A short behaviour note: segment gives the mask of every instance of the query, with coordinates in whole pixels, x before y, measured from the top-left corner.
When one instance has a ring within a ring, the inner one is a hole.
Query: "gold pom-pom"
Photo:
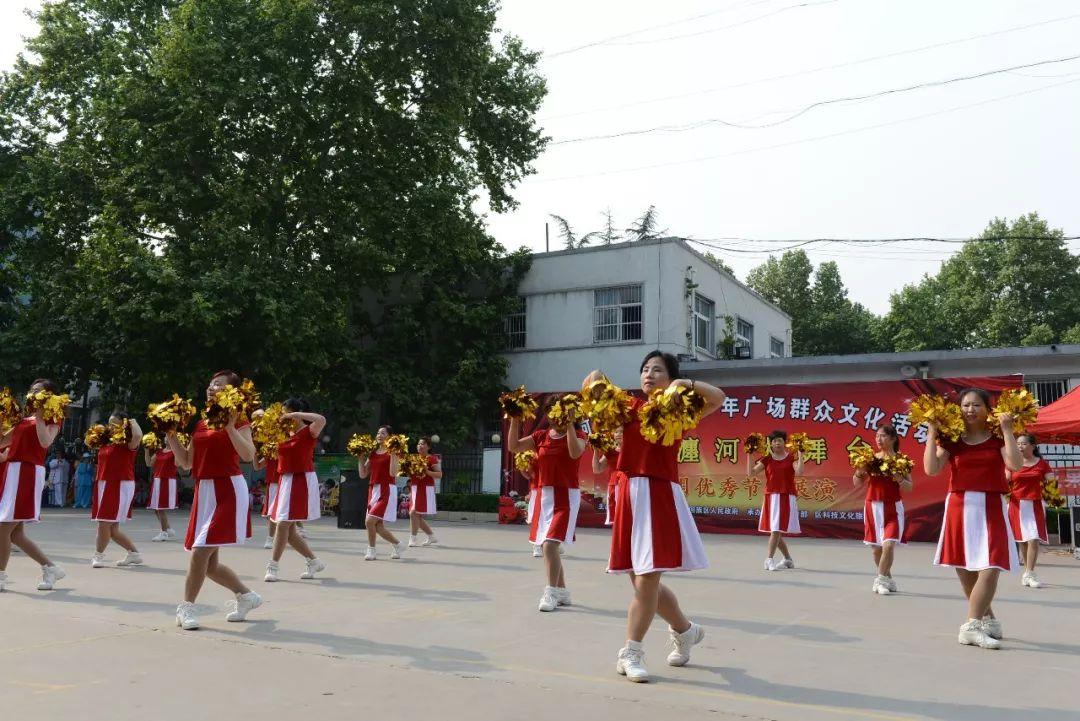
[[[809,438],[808,434],[800,432],[790,434],[786,444],[787,449],[793,453],[801,453],[805,454],[809,449]]]
[[[21,420],[22,414],[22,410],[18,401],[9,388],[5,387],[0,390],[0,434],[6,433]]]
[[[28,413],[40,418],[47,424],[61,424],[65,418],[67,406],[72,402],[68,394],[55,394],[49,391],[42,390],[27,395],[26,406]]]
[[[934,423],[939,427],[939,438],[946,438],[951,441],[956,441],[964,431],[963,417],[960,407],[955,403],[947,401],[942,397],[937,395],[922,395],[912,401],[909,411],[909,420],[914,425]]]
[[[165,447],[164,439],[159,436],[153,431],[149,431],[144,434],[141,441],[142,446],[148,450],[155,452],[161,450]]]
[[[131,424],[129,419],[124,419],[122,422],[114,424],[110,423],[108,427],[109,443],[115,445],[127,445],[130,441],[132,437],[132,431]]]
[[[628,423],[632,417],[631,410],[632,398],[629,393],[611,383],[609,379],[602,377],[583,387],[581,393],[581,413],[588,418],[592,429],[610,432]]]
[[[389,453],[396,455],[400,457],[408,453],[408,446],[409,438],[402,434],[388,436],[386,443],[386,448]]]
[[[554,402],[550,407],[547,414],[548,419],[551,424],[559,428],[568,427],[577,421],[581,414],[581,398],[579,394],[573,393],[564,395]]]
[[[1014,434],[1022,434],[1025,430],[1026,426],[1036,420],[1039,409],[1038,400],[1025,388],[1004,390],[1000,395],[992,410],[988,421],[994,433],[1001,436],[1000,416],[1006,414],[1012,416]]]
[[[206,421],[208,426],[213,429],[220,429],[225,427],[233,411],[239,411],[238,423],[248,422],[252,413],[260,406],[260,399],[252,381],[244,380],[239,387],[228,385],[216,393],[203,412],[203,417]]]
[[[180,446],[187,448],[191,441],[191,435],[188,433],[179,432],[175,435]]]
[[[878,470],[879,462],[872,447],[868,445],[864,444],[857,446],[853,449],[849,451],[849,459],[851,467],[858,471],[863,471],[869,473],[873,473]]]
[[[600,453],[605,454],[615,451],[617,447],[616,439],[613,434],[605,431],[594,431],[588,435],[588,443]]]
[[[499,403],[505,418],[515,418],[521,421],[526,421],[535,418],[538,406],[536,400],[530,396],[523,385],[514,390],[503,393],[499,396]]]
[[[701,395],[683,386],[670,385],[666,389],[654,391],[647,402],[639,409],[642,436],[649,442],[670,446],[681,440],[683,433],[696,427],[702,415],[706,402]]]
[[[378,443],[376,439],[369,434],[354,434],[347,443],[347,452],[357,457],[369,457],[378,448]]]
[[[1042,484],[1042,496],[1047,505],[1057,508],[1064,506],[1066,501],[1059,488],[1056,480],[1049,480],[1044,477]]]
[[[902,479],[910,476],[914,468],[914,463],[910,457],[903,453],[899,452],[892,456],[886,456],[881,459],[881,470],[883,475],[890,476],[896,479]]]
[[[514,459],[514,464],[517,470],[522,473],[531,472],[537,460],[537,454],[533,451],[529,450],[515,454]]]
[[[748,435],[744,441],[744,449],[746,454],[763,456],[768,453],[769,447],[768,441],[765,435],[757,432],[753,432]]]
[[[173,432],[187,427],[198,411],[195,406],[190,400],[185,399],[174,393],[172,398],[163,402],[149,405],[147,415],[151,426],[156,433],[163,436],[169,432]]]
[[[411,478],[426,476],[428,468],[427,459],[419,454],[413,453],[404,455],[400,458],[399,465],[399,475]]]
[[[278,445],[288,439],[291,428],[291,423],[281,417],[287,412],[282,403],[273,403],[264,410],[262,414],[252,419],[252,438],[262,458],[267,459],[276,458]]]
[[[109,430],[104,424],[95,424],[88,428],[84,436],[84,442],[87,447],[91,449],[96,449],[104,445],[108,436]]]

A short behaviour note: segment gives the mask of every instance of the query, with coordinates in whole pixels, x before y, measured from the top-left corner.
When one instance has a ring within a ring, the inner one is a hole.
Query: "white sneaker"
[[[666,659],[669,666],[684,666],[690,659],[690,651],[693,646],[701,642],[705,635],[703,627],[692,622],[690,628],[680,634],[669,627],[670,637],[674,647]]]
[[[279,564],[271,560],[267,565],[264,577],[264,582],[277,582],[279,579],[278,572],[279,568]]]
[[[263,549],[272,549],[273,545],[273,538],[268,536],[264,542]]]
[[[200,624],[194,612],[194,604],[190,602],[183,602],[176,608],[176,624],[184,630],[195,630],[200,628]]]
[[[1044,584],[1040,581],[1038,579],[1034,572],[1025,572],[1022,577],[1022,586],[1023,586],[1035,589],[1043,588]]]
[[[767,558],[764,563],[764,570],[769,571],[774,571],[778,569],[777,565],[772,558]]]
[[[167,531],[161,531],[152,538],[152,542],[162,542],[170,540],[170,537]]]
[[[977,619],[971,619],[960,627],[958,639],[960,644],[978,646],[981,648],[994,650],[999,649],[1001,645],[999,641],[991,637],[985,630],[982,622]]]
[[[794,569],[795,567],[794,561],[789,557],[784,559],[778,564],[778,568],[787,569]]]
[[[306,565],[307,567],[305,571],[301,573],[300,578],[304,580],[312,579],[316,578],[315,574],[326,569],[326,564],[317,558],[313,558],[311,559],[307,559]]]
[[[372,561],[376,560],[376,548],[368,546],[366,550],[364,558],[365,561]]]
[[[981,620],[983,627],[986,632],[992,639],[999,640],[1003,640],[1003,628],[1001,622],[996,618],[992,618],[988,616],[984,616]]]
[[[420,545],[425,546],[430,546],[435,545],[439,543],[438,538],[433,534],[427,536],[426,540]]]
[[[177,534],[174,529],[170,527],[166,532],[169,540],[177,540]]]
[[[104,553],[95,553],[91,559],[91,566],[94,568],[102,568],[106,566],[106,562]]]
[[[892,592],[887,579],[885,576],[878,575],[875,579],[873,587],[874,592],[880,595],[888,595]]]
[[[557,603],[558,606],[571,606],[572,604],[571,595],[568,589],[564,587],[557,587],[555,588]]]
[[[251,591],[243,594],[238,594],[234,602],[235,608],[226,616],[226,620],[230,622],[240,622],[246,620],[247,613],[262,605],[262,598],[256,593]]]
[[[894,593],[898,593],[898,586],[896,581],[894,577],[888,576],[890,577],[886,577],[886,584],[890,592]]]
[[[3,592],[6,585],[8,581],[8,577],[6,572],[0,572],[0,592]],[[42,590],[47,590],[46,588]]]
[[[532,557],[536,558],[540,558],[543,554],[541,549],[539,545],[534,545],[532,552]]]
[[[116,564],[119,567],[142,565],[144,562],[139,552],[128,552],[125,557]]]
[[[53,590],[55,583],[66,576],[66,572],[61,567],[54,565],[42,567],[42,581],[37,584],[37,589],[44,591]],[[2,589],[3,581],[4,580],[0,579],[0,589]]]
[[[636,682],[649,682],[649,674],[644,664],[644,652],[640,649],[632,649],[628,647],[624,647],[619,652],[617,659],[617,663],[616,670],[618,674],[626,676],[629,681]]]
[[[556,610],[558,604],[558,592],[554,587],[546,586],[538,605],[538,610],[542,612],[550,612]]]
[[[417,536],[413,535],[414,536],[410,536],[410,539],[408,543],[408,547],[412,548],[413,547],[417,547],[420,545]]]
[[[393,545],[390,556],[391,559],[400,559],[404,552],[404,544],[398,543]]]

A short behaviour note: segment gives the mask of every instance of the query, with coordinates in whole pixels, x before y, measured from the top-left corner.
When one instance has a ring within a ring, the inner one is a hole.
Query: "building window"
[[[770,353],[772,358],[784,358],[785,345],[784,342],[779,340],[774,337],[770,337]]]
[[[1025,386],[1036,398],[1042,407],[1054,402],[1067,393],[1069,389],[1067,380],[1036,381],[1025,382]]]
[[[629,285],[594,290],[594,343],[608,343],[638,340],[642,339],[642,285]]]
[[[516,309],[511,313],[504,317],[504,324],[505,346],[508,350],[524,348],[526,345],[526,297],[519,297]]]
[[[694,344],[698,348],[711,354],[715,353],[715,306],[714,302],[696,293],[694,297],[693,321]]]
[[[753,358],[753,345],[754,325],[740,318],[738,318],[736,324],[736,352],[735,354],[737,358]]]

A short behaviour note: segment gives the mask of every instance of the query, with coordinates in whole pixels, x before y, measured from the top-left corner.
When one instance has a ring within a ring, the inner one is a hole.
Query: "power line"
[[[1027,241],[1050,240],[1067,242],[1080,239],[1080,236],[993,236],[989,237],[963,238],[912,237],[908,238],[832,238],[786,239],[716,238],[709,239],[699,238],[683,238],[687,241],[733,254],[754,255],[766,255],[800,249],[818,250],[810,247],[822,244],[862,245],[871,244],[883,245],[916,242],[931,242],[945,244],[955,244],[1001,242],[1012,240]],[[748,243],[782,243],[786,246],[761,249],[753,249],[734,247],[725,241],[738,241]],[[864,255],[858,257],[878,257],[873,255]]]
[[[826,134],[717,154],[686,159],[625,168],[549,178],[537,178],[532,182],[547,183],[624,174],[699,163],[784,148],[861,133],[965,110],[1077,83],[1080,79],[1072,79],[1035,88],[930,112]]]
[[[587,136],[554,141],[549,145],[563,145],[576,143],[636,136],[658,132],[687,132],[711,125],[717,125],[738,129],[761,129],[773,127],[790,122],[817,108],[840,103],[862,101],[923,89],[943,86],[978,79],[1029,68],[1072,61],[1080,58],[1080,54],[1064,57],[1044,60],[935,81],[930,81],[858,95],[839,97],[814,102],[779,120],[756,125],[741,124],[717,118],[701,120],[690,124],[661,126],[626,131],[603,135]]]
[[[542,116],[540,120],[552,120],[625,109],[645,105],[711,94],[725,90],[736,89],[828,71],[902,56],[1022,31],[1080,18],[1080,14],[1075,14],[966,37],[843,62],[736,83],[683,93],[656,97],[627,103],[549,116]]]

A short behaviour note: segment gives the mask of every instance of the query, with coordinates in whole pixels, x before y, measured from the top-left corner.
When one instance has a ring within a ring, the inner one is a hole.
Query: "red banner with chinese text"
[[[873,444],[878,425],[892,422],[900,435],[900,449],[915,461],[914,488],[904,498],[908,541],[936,541],[940,527],[948,472],[931,479],[922,472],[923,427],[912,427],[907,417],[909,404],[916,396],[930,392],[950,396],[963,387],[982,387],[994,396],[1002,390],[1022,386],[1022,376],[1014,376],[796,385],[747,386],[730,388],[724,406],[685,436],[679,451],[680,482],[702,532],[756,533],[764,483],[763,475],[748,477],[743,443],[748,433],[778,430],[807,433],[811,441],[802,476],[797,479],[801,524],[804,535],[819,537],[862,538],[864,490],[853,486],[848,450],[859,444]],[[579,476],[583,493],[579,525],[587,527],[603,525],[607,478],[593,474],[591,467],[592,450],[587,449],[581,460]],[[507,489],[526,495],[528,483],[513,468],[512,455],[504,451],[503,469]],[[524,433],[548,426],[543,415],[525,427]],[[538,394],[541,410],[546,408],[553,394]]]

